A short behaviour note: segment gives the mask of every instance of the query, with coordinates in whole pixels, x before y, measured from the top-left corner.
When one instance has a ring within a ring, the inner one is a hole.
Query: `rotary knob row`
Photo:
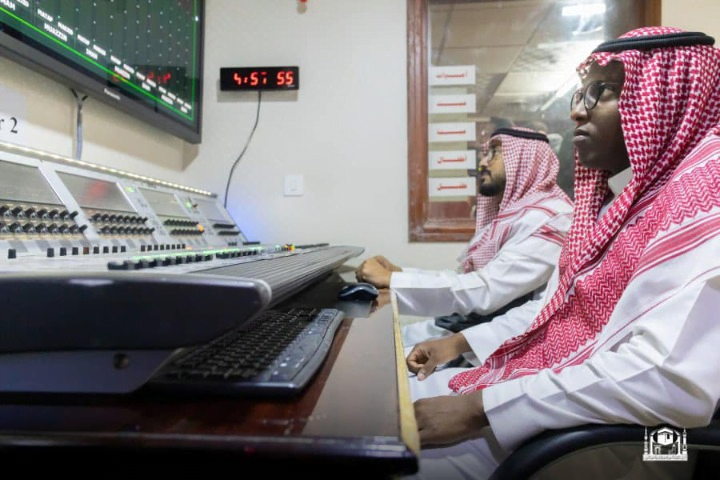
[[[78,215],[77,211],[70,212],[65,210],[41,207],[4,204],[5,205],[0,205],[0,215],[6,218],[24,219],[25,218],[60,221],[71,221]]]
[[[132,235],[148,235],[155,231],[155,228],[141,227],[117,226],[110,226],[106,225],[98,229],[98,234],[109,235],[119,234]]]
[[[108,213],[95,213],[89,219],[94,223],[118,223],[141,224],[145,223],[148,219],[147,217],[142,217],[135,215],[110,214]]]
[[[78,234],[82,233],[87,229],[87,225],[74,225],[50,223],[51,224],[41,223],[30,223],[32,222],[22,223],[18,222],[8,223],[0,222],[0,233],[7,233],[20,234],[24,233],[29,234]]]

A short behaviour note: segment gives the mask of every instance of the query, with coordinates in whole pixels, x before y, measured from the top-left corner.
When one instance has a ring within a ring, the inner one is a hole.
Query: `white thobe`
[[[720,401],[720,384],[717,380],[717,369],[720,364],[720,322],[715,321],[720,302],[720,238],[715,235],[633,278],[628,284],[598,339],[599,349],[583,364],[567,367],[556,373],[549,369],[493,385],[483,390],[483,402],[490,427],[481,438],[443,449],[422,451],[420,478],[432,478],[441,471],[449,478],[483,478],[490,474],[505,455],[530,438],[545,430],[565,428],[591,423],[629,423],[649,425],[665,423],[689,428],[708,424]],[[486,358],[505,339],[522,332],[534,319],[536,315],[523,315],[520,308],[537,309],[544,300],[535,305],[527,305],[513,310],[489,323],[467,329],[462,332],[479,358]],[[452,394],[447,385],[451,377],[463,369],[446,369],[435,373],[422,383],[410,377],[412,399]],[[611,334],[631,322],[632,326],[623,337],[609,341]],[[557,284],[557,275],[552,276],[545,299],[549,299]],[[712,210],[697,215],[709,218],[720,213]],[[673,233],[670,229],[652,242],[660,241]]]
[[[561,244],[533,235],[544,226],[551,226],[561,232],[568,232],[572,219],[571,205],[553,198],[552,205],[559,213],[550,218],[545,212],[529,210],[515,222],[501,249],[482,269],[467,273],[460,273],[451,270],[435,271],[406,268],[401,272],[392,272],[390,287],[396,295],[398,311],[401,315],[440,316],[455,313],[466,315],[471,312],[485,315],[494,312],[517,298],[533,292],[533,298],[539,298],[557,262],[561,249]],[[403,326],[403,340],[405,346],[443,333],[443,329],[435,328],[433,318]]]

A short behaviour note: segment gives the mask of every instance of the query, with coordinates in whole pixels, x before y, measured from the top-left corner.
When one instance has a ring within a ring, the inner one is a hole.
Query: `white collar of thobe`
[[[608,185],[615,197],[625,188],[632,178],[632,167],[627,167],[627,168],[609,178],[608,181]]]

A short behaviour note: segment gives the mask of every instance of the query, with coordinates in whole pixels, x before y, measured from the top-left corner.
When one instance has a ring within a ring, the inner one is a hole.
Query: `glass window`
[[[574,127],[568,115],[571,98],[579,84],[575,68],[598,44],[639,26],[660,24],[660,0],[408,0],[409,186],[410,241],[466,241],[473,235],[476,192],[475,178],[467,174],[476,163],[477,149],[497,127],[513,125],[527,127],[546,132],[561,163],[558,184],[572,196],[573,151],[569,136]]]

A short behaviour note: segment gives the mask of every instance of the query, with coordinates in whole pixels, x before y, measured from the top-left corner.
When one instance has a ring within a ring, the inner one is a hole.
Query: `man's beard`
[[[487,197],[492,197],[498,195],[499,190],[491,175],[487,173],[487,175],[481,175],[479,179],[480,183],[478,191],[480,195]],[[483,178],[486,176],[489,178],[489,182],[483,182]]]

